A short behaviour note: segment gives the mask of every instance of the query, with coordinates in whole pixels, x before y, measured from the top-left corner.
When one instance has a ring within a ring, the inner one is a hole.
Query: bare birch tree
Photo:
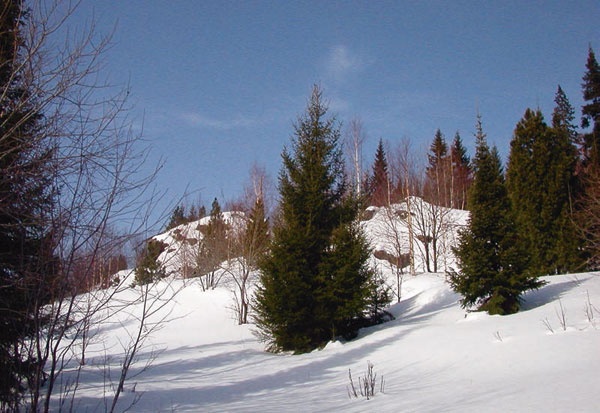
[[[378,209],[382,216],[381,223],[376,234],[377,238],[385,243],[385,248],[376,250],[373,253],[375,258],[379,259],[384,261],[396,278],[396,294],[397,302],[401,301],[402,287],[405,273],[404,269],[411,264],[411,256],[408,232],[404,230],[407,217],[407,211],[400,208],[400,204],[391,204]]]
[[[352,168],[351,175],[353,178],[355,191],[357,196],[361,196],[364,183],[363,181],[364,177],[362,168],[363,156],[362,152],[366,136],[361,118],[355,117],[349,123],[346,133],[345,146],[347,155],[351,162]]]
[[[398,145],[390,158],[390,168],[393,181],[395,185],[394,202],[405,201],[407,213],[405,217],[408,229],[409,264],[409,270],[411,275],[416,275],[415,260],[415,233],[414,218],[412,210],[413,197],[421,195],[422,181],[422,174],[419,170],[419,164],[417,161],[412,148],[411,141],[407,138],[403,138]]]
[[[250,179],[244,190],[243,198],[236,203],[243,209],[243,215],[239,215],[241,219],[234,223],[229,232],[229,259],[221,263],[220,268],[223,273],[227,275],[227,286],[232,291],[234,298],[232,307],[238,324],[247,324],[250,312],[252,288],[257,276],[258,262],[265,253],[268,247],[269,235],[269,226],[267,216],[267,209],[265,200],[268,186],[268,179],[264,168],[254,165],[250,171]]]

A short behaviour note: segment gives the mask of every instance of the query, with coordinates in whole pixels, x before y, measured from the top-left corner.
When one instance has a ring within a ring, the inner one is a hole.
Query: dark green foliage
[[[468,190],[472,180],[472,173],[470,165],[470,161],[458,131],[456,134],[451,147],[449,148],[443,135],[439,129],[438,129],[430,146],[428,157],[428,165],[426,169],[426,178],[424,190],[425,199],[432,204],[451,208],[466,209]]]
[[[293,154],[283,150],[283,166],[279,180],[279,188],[281,196],[281,215],[274,227],[270,252],[261,263],[261,283],[257,292],[255,305],[256,315],[255,320],[263,339],[269,343],[270,350],[304,352],[317,348],[338,335],[350,337],[355,334],[368,309],[368,300],[374,287],[373,274],[366,265],[369,250],[359,227],[353,225],[357,212],[357,203],[347,196],[341,153],[338,145],[340,133],[335,120],[325,117],[327,110],[323,103],[320,90],[315,86],[305,116],[299,119],[292,144]]]
[[[574,215],[576,212],[574,207],[583,194],[583,186],[578,176],[578,164],[580,160],[577,147],[581,138],[574,124],[575,112],[562,88],[558,86],[555,98],[555,106],[552,117],[552,133],[554,137],[553,148],[554,165],[553,176],[548,185],[548,205],[545,211],[551,211],[556,218],[553,224],[553,234],[556,238],[553,252],[557,271],[562,272],[577,271],[583,269],[586,258],[583,247],[583,238],[576,227]]]
[[[440,129],[437,129],[434,138],[430,147],[430,152],[428,155],[428,162],[427,173],[430,177],[436,175],[436,171],[446,158],[448,154],[448,146],[442,133]]]
[[[557,106],[553,115],[553,129],[547,126],[540,111],[527,110],[522,120],[517,124],[512,142],[507,173],[507,186],[514,211],[520,237],[524,242],[524,246],[531,256],[529,268],[531,272],[540,275],[579,270],[582,262],[579,251],[579,244],[571,220],[571,206],[573,202],[571,191],[574,183],[573,178],[577,157],[574,143],[574,128],[570,122],[572,118],[572,109],[560,87],[556,96]]]
[[[222,262],[226,260],[230,252],[229,249],[228,236],[229,228],[227,224],[224,220],[220,205],[216,197],[212,204],[208,226],[199,229],[203,233],[203,237],[199,244],[199,248],[195,271],[197,276],[203,277],[202,285],[207,289],[213,289],[218,286],[219,278],[216,273],[221,267]]]
[[[358,225],[350,222],[350,224],[338,227],[333,231],[331,239],[331,246],[324,254],[317,277],[317,288],[314,295],[318,304],[317,313],[317,324],[326,328],[321,335],[324,341],[340,336],[347,338],[353,338],[364,319],[364,312],[369,306],[375,273],[368,265],[370,250],[367,242]]]
[[[451,203],[451,181],[450,158],[448,152],[448,146],[443,135],[439,129],[438,129],[430,146],[428,157],[428,165],[426,169],[426,179],[424,191],[425,200],[435,205],[449,207]]]
[[[369,205],[376,206],[382,206],[390,204],[390,183],[389,178],[388,165],[382,139],[380,139],[376,152],[372,170],[372,174],[367,180],[366,184],[367,196],[369,201]]]
[[[527,109],[524,116],[517,124],[512,141],[507,171],[507,186],[510,198],[515,210],[515,218],[526,249],[530,252],[531,258],[530,266],[539,276],[547,272],[544,264],[548,262],[544,256],[550,249],[551,240],[544,233],[546,222],[542,222],[541,211],[543,204],[543,192],[547,189],[543,186],[547,170],[553,161],[540,151],[547,146],[546,142],[552,138],[545,123],[541,112]]]
[[[171,229],[179,225],[186,223],[185,209],[183,205],[177,205],[173,211],[168,224],[167,223],[166,230],[167,230]]]
[[[201,205],[197,207],[195,204],[190,207],[190,211],[186,218],[187,222],[197,221],[198,220],[206,216],[206,210],[205,206]]]
[[[583,78],[583,97],[586,103],[582,108],[582,120],[581,124],[583,128],[592,127],[592,131],[583,136],[583,144],[584,160],[585,164],[595,168],[600,168],[600,66],[597,61],[594,52],[590,46],[588,53],[588,57],[586,65],[587,70]]]
[[[204,206],[195,207],[197,205],[192,205],[189,209],[189,213],[186,214],[186,209],[183,205],[179,205],[174,208],[165,230],[168,230],[183,224],[186,224],[191,222],[196,221],[206,216],[206,210]]]
[[[524,291],[541,287],[542,282],[527,273],[527,258],[517,234],[505,185],[501,162],[496,149],[489,149],[479,121],[478,125],[476,155],[474,161],[474,180],[469,192],[470,218],[468,227],[460,233],[458,246],[454,250],[459,262],[460,272],[452,271],[448,274],[452,288],[463,296],[461,303],[465,308],[477,305],[479,310],[487,311],[491,314],[509,314],[518,311],[520,297]]]
[[[459,133],[457,131],[450,150],[452,177],[451,187],[452,187],[450,207],[460,209],[467,209],[468,191],[472,181],[472,171],[468,154],[467,156],[467,151],[463,144]]]
[[[166,276],[163,264],[158,259],[160,255],[166,248],[166,244],[156,240],[152,239],[147,241],[145,248],[135,269],[135,280],[138,285],[143,285],[158,281]]]
[[[201,275],[207,272],[215,270],[226,257],[227,253],[227,237],[228,227],[224,220],[220,205],[216,197],[212,203],[209,221],[207,226],[201,230],[203,234],[203,238],[200,243],[200,260],[207,263],[205,270],[200,272]]]
[[[599,191],[600,175],[600,66],[591,47],[590,46],[586,66],[586,72],[583,78],[583,98],[586,103],[582,108],[582,127],[587,129],[591,126],[592,130],[583,134],[580,144],[581,160],[577,173],[578,195],[575,212],[577,229],[584,239],[586,257],[590,269],[599,269],[600,257],[600,225],[599,221],[600,213]]]
[[[574,145],[579,139],[577,131],[574,124],[575,116],[575,111],[572,106],[561,86],[559,85],[554,99],[555,105],[552,116],[552,127],[564,133],[569,141]]]
[[[470,165],[470,159],[467,153],[467,151],[463,144],[462,139],[459,132],[457,131],[454,138],[452,143],[451,150],[453,161],[456,165],[461,165],[467,167]]]
[[[18,1],[9,1],[0,6],[0,410],[18,410],[23,394],[25,383],[29,380],[35,381],[43,366],[24,345],[46,321],[41,316],[42,306],[51,301],[58,267],[54,254],[55,238],[47,223],[54,204],[56,193],[52,185],[52,170],[49,165],[54,154],[40,132],[45,120],[35,107],[36,95],[28,87],[28,80],[22,54],[26,53],[20,32],[27,18],[27,13]]]

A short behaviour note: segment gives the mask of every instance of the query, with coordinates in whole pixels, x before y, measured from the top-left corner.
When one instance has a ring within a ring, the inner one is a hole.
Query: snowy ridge
[[[430,204],[418,197],[411,197],[401,203],[393,204],[389,208],[379,207],[369,207],[366,212],[366,218],[361,224],[374,251],[383,251],[396,256],[407,254],[411,251],[410,242],[410,228],[412,228],[412,247],[415,263],[415,272],[420,273],[426,272],[426,247],[424,241],[425,237],[433,235],[437,238],[437,253],[434,257],[432,246],[429,253],[430,269],[434,270],[433,262],[437,259],[437,271],[442,272],[456,267],[456,260],[451,250],[451,246],[456,245],[459,230],[467,225],[469,215],[468,211],[441,207]],[[193,265],[198,242],[203,238],[201,228],[208,225],[210,217],[208,216],[199,220],[177,226],[152,238],[167,245],[165,250],[158,258],[166,267],[168,274],[180,275],[186,265]],[[233,228],[240,230],[245,226],[245,216],[243,212],[223,212],[223,220]],[[410,209],[411,219],[407,218]]]
[[[202,240],[203,236],[202,228],[206,227],[209,223],[211,216],[207,216],[195,221],[177,226],[161,234],[157,235],[151,238],[166,244],[166,249],[160,255],[158,259],[165,267],[167,274],[176,276],[181,275],[185,267],[194,265],[198,247],[198,242]],[[245,224],[245,213],[238,211],[222,212],[223,221],[235,230],[241,230]]]
[[[424,242],[427,236],[434,236],[437,240],[437,252],[434,257],[433,244],[429,244],[429,261],[431,271],[443,272],[452,268],[456,269],[456,259],[450,248],[457,244],[459,230],[467,225],[469,215],[468,211],[446,208],[433,205],[417,197],[411,197],[401,203],[393,204],[388,207],[368,207],[365,220],[361,222],[367,237],[375,251],[384,251],[397,257],[413,251],[415,270],[416,274],[426,272],[426,246]],[[433,269],[435,259],[437,263],[437,268]],[[412,249],[410,244],[412,238]],[[410,233],[412,227],[412,237]]]

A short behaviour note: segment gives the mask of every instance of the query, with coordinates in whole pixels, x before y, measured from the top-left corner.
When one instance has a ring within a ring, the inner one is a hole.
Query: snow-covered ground
[[[588,412],[600,410],[600,272],[546,277],[549,283],[540,290],[526,293],[523,311],[512,316],[490,316],[484,313],[468,313],[457,303],[460,297],[452,293],[442,274],[423,274],[404,280],[402,302],[391,307],[395,320],[382,325],[362,330],[358,338],[349,342],[332,342],[323,349],[302,355],[266,353],[252,333],[252,325],[237,326],[230,310],[232,295],[225,289],[203,292],[195,282],[172,281],[170,286],[181,290],[156,317],[168,315],[163,327],[153,333],[140,351],[141,358],[133,367],[116,411],[124,409],[136,398],[142,397],[130,410],[138,412],[397,412],[499,411]],[[139,303],[101,325],[97,341],[90,346],[74,411],[105,411],[105,399],[113,396],[105,384],[116,379],[122,347],[129,339],[126,329],[136,326],[131,314],[139,310]],[[348,397],[349,368],[357,385],[359,376],[365,376],[368,361],[377,375],[376,396],[370,400]],[[150,367],[144,371],[145,361],[153,350],[158,352]],[[136,290],[130,289],[118,295],[125,300],[133,298]],[[111,364],[110,377],[102,367],[108,360]],[[379,392],[381,376],[384,380],[383,394]]]
[[[413,253],[415,272],[420,273],[427,271],[426,260],[426,246],[423,240],[431,237],[436,239],[436,255],[431,241],[429,251],[430,270],[442,272],[452,269],[456,269],[456,260],[451,248],[457,244],[459,231],[467,225],[469,215],[469,211],[441,207],[430,204],[417,197],[412,197],[398,204],[393,204],[388,207],[371,207],[367,209],[368,218],[361,222],[364,231],[374,250],[385,251],[397,257],[404,254]],[[437,269],[433,268],[436,260]],[[407,213],[411,210],[410,219]],[[412,238],[412,249],[410,242]]]

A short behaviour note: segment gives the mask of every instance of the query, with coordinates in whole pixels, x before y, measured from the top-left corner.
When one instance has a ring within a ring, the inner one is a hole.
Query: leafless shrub
[[[165,325],[167,321],[171,320],[171,309],[166,307],[173,303],[173,298],[181,291],[183,284],[179,287],[172,281],[161,281],[145,284],[138,287],[140,293],[135,303],[127,303],[127,307],[135,304],[141,307],[141,311],[134,315],[136,322],[135,327],[128,331],[129,340],[121,343],[124,352],[120,367],[116,386],[111,382],[114,392],[109,411],[110,413],[114,412],[126,381],[130,381],[148,370],[161,351],[151,348],[150,355],[141,361],[139,354],[145,348],[147,339],[154,333]],[[144,365],[132,377],[129,373],[132,366],[142,361]],[[143,393],[137,393],[132,403],[137,403]],[[132,384],[135,393],[136,383]]]
[[[542,322],[546,328],[550,333],[554,334],[554,329],[553,329],[551,324],[547,317],[546,319],[542,320]]]
[[[245,212],[242,216],[243,227],[231,232],[230,252],[229,256],[234,258],[228,260],[223,267],[230,277],[229,287],[234,297],[233,308],[238,324],[247,324],[251,307],[251,290],[257,278],[258,263],[269,248],[269,227],[265,202],[265,187],[268,181],[265,170],[255,165],[250,172],[250,182],[246,185],[244,198],[239,203]]]
[[[349,377],[349,384],[347,387],[349,398],[358,398],[360,396],[369,400],[375,396],[376,392],[377,374],[373,370],[373,364],[370,362],[367,363],[367,370],[364,376],[358,378],[358,391],[354,383],[350,368],[348,373]],[[382,375],[380,381],[379,392],[384,393],[385,382]]]
[[[392,251],[378,250],[374,251],[375,258],[385,261],[389,268],[396,278],[396,293],[397,301],[400,302],[403,279],[405,274],[404,269],[411,264],[412,260],[410,249],[403,231],[403,223],[396,213],[397,205],[388,205],[383,207],[379,210],[383,217],[382,224],[377,237],[384,240],[388,244]]]
[[[500,331],[496,331],[494,334],[495,339],[500,342],[503,342],[503,339],[500,333]]]
[[[564,332],[565,330],[566,332],[567,326],[566,312],[562,304],[562,302],[559,298],[559,308],[554,310],[559,321],[559,323]]]
[[[600,314],[600,312],[597,307],[594,306],[591,302],[589,294],[589,291],[586,290],[586,299],[584,307],[585,314],[588,321],[595,329],[596,327],[596,322],[595,313],[596,313]]]

